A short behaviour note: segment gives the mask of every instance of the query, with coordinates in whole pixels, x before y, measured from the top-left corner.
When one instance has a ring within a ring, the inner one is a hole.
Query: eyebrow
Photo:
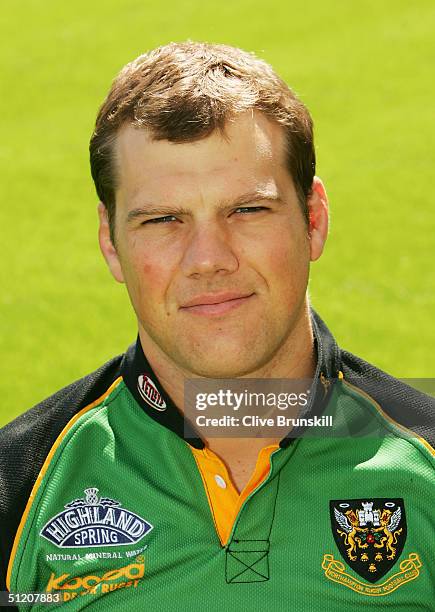
[[[171,206],[163,204],[162,205],[146,204],[133,209],[127,214],[127,222],[131,222],[139,217],[157,215],[187,215],[192,212],[186,208],[175,205]],[[238,207],[255,202],[268,201],[282,202],[276,191],[254,191],[240,196],[234,200],[223,202],[220,204],[219,208],[224,210],[229,208]]]

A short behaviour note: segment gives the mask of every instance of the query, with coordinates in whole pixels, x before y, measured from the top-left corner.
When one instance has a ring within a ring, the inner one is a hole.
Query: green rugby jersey
[[[13,593],[39,592],[59,599],[67,610],[192,610],[203,606],[212,611],[269,609],[317,612],[382,609],[399,611],[434,610],[433,523],[433,451],[428,441],[433,401],[339,348],[318,315],[312,314],[318,360],[317,373],[323,382],[310,406],[311,415],[333,415],[337,436],[287,438],[260,451],[253,475],[240,495],[232,483],[224,462],[197,437],[185,438],[183,418],[147,362],[139,341],[123,356],[108,363],[102,369],[56,394],[0,431],[0,455],[1,581]],[[377,433],[360,437],[339,434],[365,428]],[[33,604],[32,610],[46,609],[45,605]],[[30,609],[25,602],[18,609]]]

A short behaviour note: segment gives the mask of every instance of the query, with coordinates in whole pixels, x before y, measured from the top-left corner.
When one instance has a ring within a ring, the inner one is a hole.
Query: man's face
[[[145,130],[123,127],[118,136],[116,150],[118,160],[119,188],[116,194],[116,251],[107,246],[107,227],[102,248],[113,274],[118,281],[125,282],[138,319],[141,338],[146,353],[149,346],[156,348],[184,373],[210,377],[234,377],[253,372],[267,364],[291,337],[304,311],[310,259],[315,259],[308,231],[290,174],[285,167],[284,135],[281,127],[259,114],[246,112],[227,124],[225,138],[218,131],[203,140],[184,144],[153,140]]]

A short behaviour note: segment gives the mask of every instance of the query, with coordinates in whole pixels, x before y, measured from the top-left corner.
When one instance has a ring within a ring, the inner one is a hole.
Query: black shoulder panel
[[[409,429],[428,442],[431,446],[435,448],[435,399],[415,389],[350,353],[342,350],[342,366],[344,379],[369,394],[381,407],[384,412],[395,421]]]
[[[59,434],[74,414],[102,396],[116,378],[120,376],[122,355],[109,361],[96,371],[69,385],[43,401],[5,426],[0,431],[0,591],[6,590],[5,582],[7,567],[16,532],[32,488],[46,457]]]

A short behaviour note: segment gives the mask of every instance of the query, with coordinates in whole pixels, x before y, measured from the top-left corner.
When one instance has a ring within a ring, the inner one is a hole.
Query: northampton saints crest
[[[403,499],[395,498],[367,498],[369,499],[335,500],[330,501],[330,510],[332,530],[336,544],[342,556],[348,565],[357,573],[371,583],[375,583],[391,569],[401,554],[406,540],[407,533],[405,511]]]

